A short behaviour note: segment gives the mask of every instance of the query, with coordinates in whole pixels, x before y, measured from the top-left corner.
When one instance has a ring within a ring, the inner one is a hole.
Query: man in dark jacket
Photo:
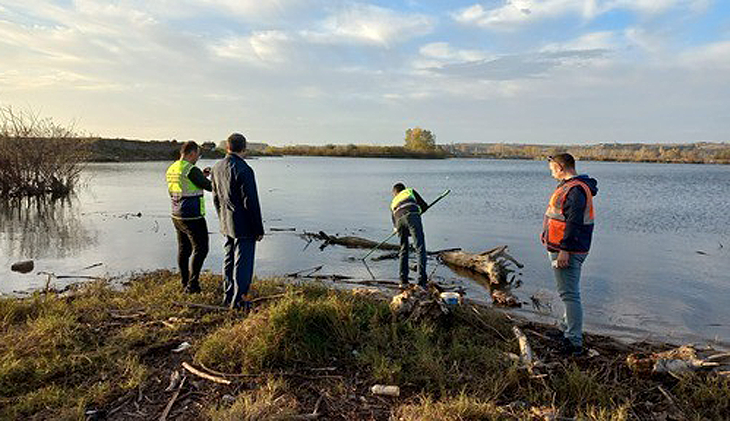
[[[208,231],[205,216],[205,202],[202,190],[211,190],[211,183],[203,172],[195,165],[200,156],[200,148],[194,141],[188,141],[182,145],[179,160],[170,165],[166,173],[166,178],[172,205],[172,220],[176,230],[178,243],[178,261],[183,289],[187,292],[192,293],[200,293],[199,277],[202,266],[209,250],[209,242]],[[189,261],[192,254],[192,262]]]
[[[246,138],[237,132],[227,138],[227,156],[213,166],[212,172],[214,203],[219,217],[221,233],[225,236],[223,269],[224,305],[236,308],[249,309],[251,304],[248,294],[253,272],[256,242],[263,238],[264,231],[254,172],[242,157],[246,147]]]
[[[575,161],[571,154],[564,153],[549,158],[549,165],[552,175],[559,182],[551,197],[545,214],[541,239],[547,249],[553,270],[558,292],[565,307],[565,311],[562,322],[562,353],[568,355],[583,355],[582,321],[583,316],[580,294],[580,278],[582,265],[587,256],[591,245],[595,214],[593,204],[593,198],[598,192],[597,181],[585,175],[578,175],[575,168]]]
[[[407,286],[409,282],[408,278],[409,268],[408,262],[409,246],[409,236],[413,238],[417,259],[418,285],[425,288],[427,284],[426,265],[426,251],[425,240],[421,218],[421,213],[427,211],[428,205],[414,189],[406,188],[404,184],[398,183],[393,186],[393,198],[391,204],[391,215],[394,228],[398,232],[400,239],[399,266],[399,274],[401,287]]]

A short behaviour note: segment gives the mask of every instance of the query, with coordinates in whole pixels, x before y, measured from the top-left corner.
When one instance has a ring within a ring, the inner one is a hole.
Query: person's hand
[[[557,268],[566,268],[570,265],[569,264],[570,253],[566,251],[560,250],[558,254],[556,262],[557,264]]]
[[[211,172],[211,167],[205,167],[203,170],[203,174],[207,177],[209,177]]]
[[[256,241],[258,242],[262,240],[264,236],[265,235],[259,235],[256,237]]]

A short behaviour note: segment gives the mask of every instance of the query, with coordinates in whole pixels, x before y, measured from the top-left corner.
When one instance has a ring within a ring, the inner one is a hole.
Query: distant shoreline
[[[406,159],[432,159],[465,158],[511,160],[542,160],[549,156],[568,151],[581,161],[614,162],[708,164],[730,165],[730,143],[710,143],[704,142],[687,144],[607,144],[570,146],[566,145],[550,146],[545,145],[481,143],[463,143],[439,146],[435,151],[414,151],[401,146],[345,145],[329,145],[319,146],[303,145],[279,147],[268,145],[264,143],[251,143],[247,152],[252,157],[312,156],[331,157]],[[89,150],[88,162],[121,162],[170,161],[178,159],[181,142],[175,141],[145,141],[121,139],[107,139],[95,138],[86,140]],[[204,159],[221,159],[226,153],[211,142],[202,143]]]

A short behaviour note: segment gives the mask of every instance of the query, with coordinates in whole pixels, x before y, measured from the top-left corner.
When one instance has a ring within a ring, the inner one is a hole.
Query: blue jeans
[[[574,346],[582,346],[583,339],[582,334],[582,330],[583,316],[580,293],[580,278],[582,265],[588,254],[578,254],[570,253],[568,268],[556,268],[554,265],[559,253],[549,252],[549,257],[554,274],[557,290],[565,308],[561,324],[564,335]]]
[[[399,274],[401,283],[408,283],[409,264],[408,260],[409,248],[409,236],[414,239],[414,245],[417,259],[418,281],[418,285],[425,286],[427,282],[426,267],[426,252],[425,239],[420,215],[412,212],[402,216],[396,221],[396,228],[400,237],[399,266]]]
[[[254,238],[235,238],[226,236],[224,247],[223,272],[223,289],[224,295],[223,304],[232,308],[241,307],[251,283],[253,273],[256,242]]]

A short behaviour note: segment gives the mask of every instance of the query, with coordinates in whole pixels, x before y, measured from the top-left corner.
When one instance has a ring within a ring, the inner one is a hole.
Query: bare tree
[[[62,127],[49,118],[44,118],[32,111],[19,111],[9,106],[0,107],[0,197],[37,196],[41,195],[64,196],[69,194],[77,183],[88,153],[87,142],[79,138],[72,127]]]

